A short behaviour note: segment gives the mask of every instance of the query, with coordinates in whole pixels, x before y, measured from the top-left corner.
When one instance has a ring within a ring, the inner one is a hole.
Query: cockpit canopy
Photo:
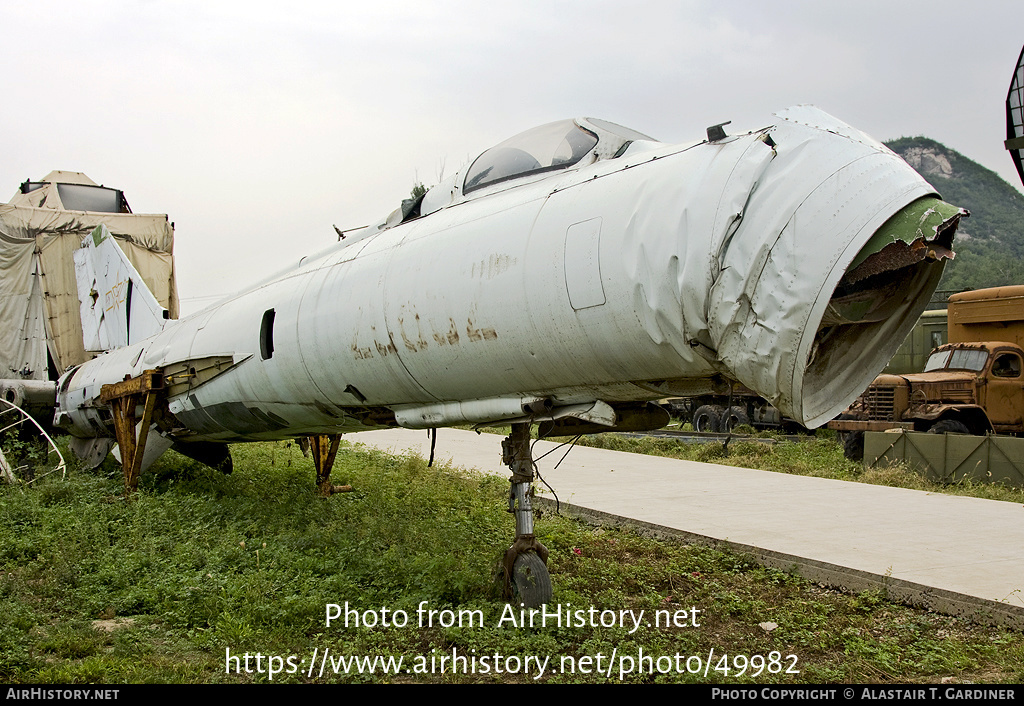
[[[627,152],[652,147],[660,144],[649,136],[607,121],[591,118],[561,120],[536,127],[521,133],[483,152],[469,165],[428,191],[423,201],[420,215],[425,215],[468,198],[475,198],[478,192],[492,193],[489,187],[520,179],[531,181],[542,178],[544,174],[618,157]]]
[[[581,127],[572,119],[546,124],[517,135],[482,153],[472,164],[467,172],[462,192],[466,194],[486,186],[522,176],[567,168],[577,163],[597,145],[599,139],[594,133]]]
[[[399,208],[378,224],[369,227],[366,234],[377,232],[493,191],[490,187],[521,179],[526,183],[542,178],[545,174],[586,165],[661,145],[649,136],[607,121],[591,118],[561,120],[536,127],[521,133],[483,152],[471,163],[430,189],[420,199],[409,199]]]

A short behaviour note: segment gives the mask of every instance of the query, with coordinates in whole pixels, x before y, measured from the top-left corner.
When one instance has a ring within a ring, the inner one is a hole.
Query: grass
[[[227,477],[169,452],[129,502],[123,501],[120,476],[113,467],[40,480],[32,489],[0,485],[0,683],[267,682],[274,665],[273,682],[617,682],[815,683],[856,682],[1020,682],[1024,644],[1020,634],[892,604],[879,591],[847,596],[723,552],[598,528],[547,514],[538,525],[539,538],[549,547],[555,603],[583,611],[580,625],[525,626],[510,622],[493,578],[498,551],[512,539],[512,519],[505,510],[508,481],[444,466],[429,467],[417,456],[394,457],[360,447],[343,447],[332,477],[356,490],[326,499],[315,496],[311,463],[290,443],[264,443],[233,447],[236,472]],[[345,656],[403,658],[399,673],[344,671],[337,660]],[[589,624],[604,611],[645,611],[641,627]],[[326,625],[328,605],[346,605],[356,613]],[[671,626],[647,626],[655,612],[677,619]],[[391,617],[407,615],[406,626],[383,625],[385,608]],[[419,607],[435,610],[433,624],[419,624]],[[329,655],[323,676],[309,663]],[[549,658],[543,674],[527,657]],[[640,652],[654,659],[640,666]]]

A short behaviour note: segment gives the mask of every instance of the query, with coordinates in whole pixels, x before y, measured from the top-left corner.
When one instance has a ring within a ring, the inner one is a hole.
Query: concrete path
[[[565,448],[538,461],[538,469],[557,494],[564,513],[603,523],[626,524],[663,536],[678,536],[751,554],[762,563],[852,591],[881,587],[893,598],[947,613],[1024,627],[1024,505],[754,470],[574,446],[556,470]],[[454,465],[504,475],[510,472],[500,464],[500,436],[441,428],[438,433],[435,457]],[[424,431],[387,430],[347,435],[346,440],[400,453],[408,450],[429,456],[429,439]],[[534,449],[535,459],[558,445],[538,441]]]

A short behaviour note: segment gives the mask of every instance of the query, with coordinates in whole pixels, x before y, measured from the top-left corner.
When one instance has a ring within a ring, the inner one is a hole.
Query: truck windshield
[[[935,351],[929,358],[923,371],[927,372],[945,368],[949,369],[964,370],[977,372],[984,368],[989,355],[988,351],[979,349],[956,349],[950,350]]]
[[[953,351],[947,367],[951,369],[959,369],[973,371],[979,371],[983,369],[988,358],[988,352],[984,350],[970,349],[959,349]]]
[[[949,350],[935,352],[930,355],[924,368],[924,372],[927,372],[944,368],[949,358],[950,354]]]

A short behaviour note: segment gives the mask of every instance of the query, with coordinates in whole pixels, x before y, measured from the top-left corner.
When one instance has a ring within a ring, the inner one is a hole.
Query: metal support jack
[[[335,493],[352,492],[352,487],[348,485],[332,485],[330,475],[340,444],[341,434],[322,434],[307,437],[305,441],[311,451],[317,476],[316,480],[317,488],[322,496],[327,497]]]
[[[162,373],[158,370],[147,370],[137,377],[126,376],[122,382],[101,386],[100,401],[111,408],[124,476],[126,498],[137,489],[148,436],[158,398],[164,390]],[[137,409],[142,406],[142,417],[137,422]]]
[[[504,582],[506,595],[528,607],[536,607],[551,601],[552,589],[547,567],[548,549],[534,537],[534,519],[531,501],[533,494],[533,482],[535,475],[535,467],[532,457],[529,423],[515,423],[509,436],[502,441],[503,464],[509,466],[512,471],[509,499],[509,512],[515,515],[516,527],[515,540],[503,557]]]

